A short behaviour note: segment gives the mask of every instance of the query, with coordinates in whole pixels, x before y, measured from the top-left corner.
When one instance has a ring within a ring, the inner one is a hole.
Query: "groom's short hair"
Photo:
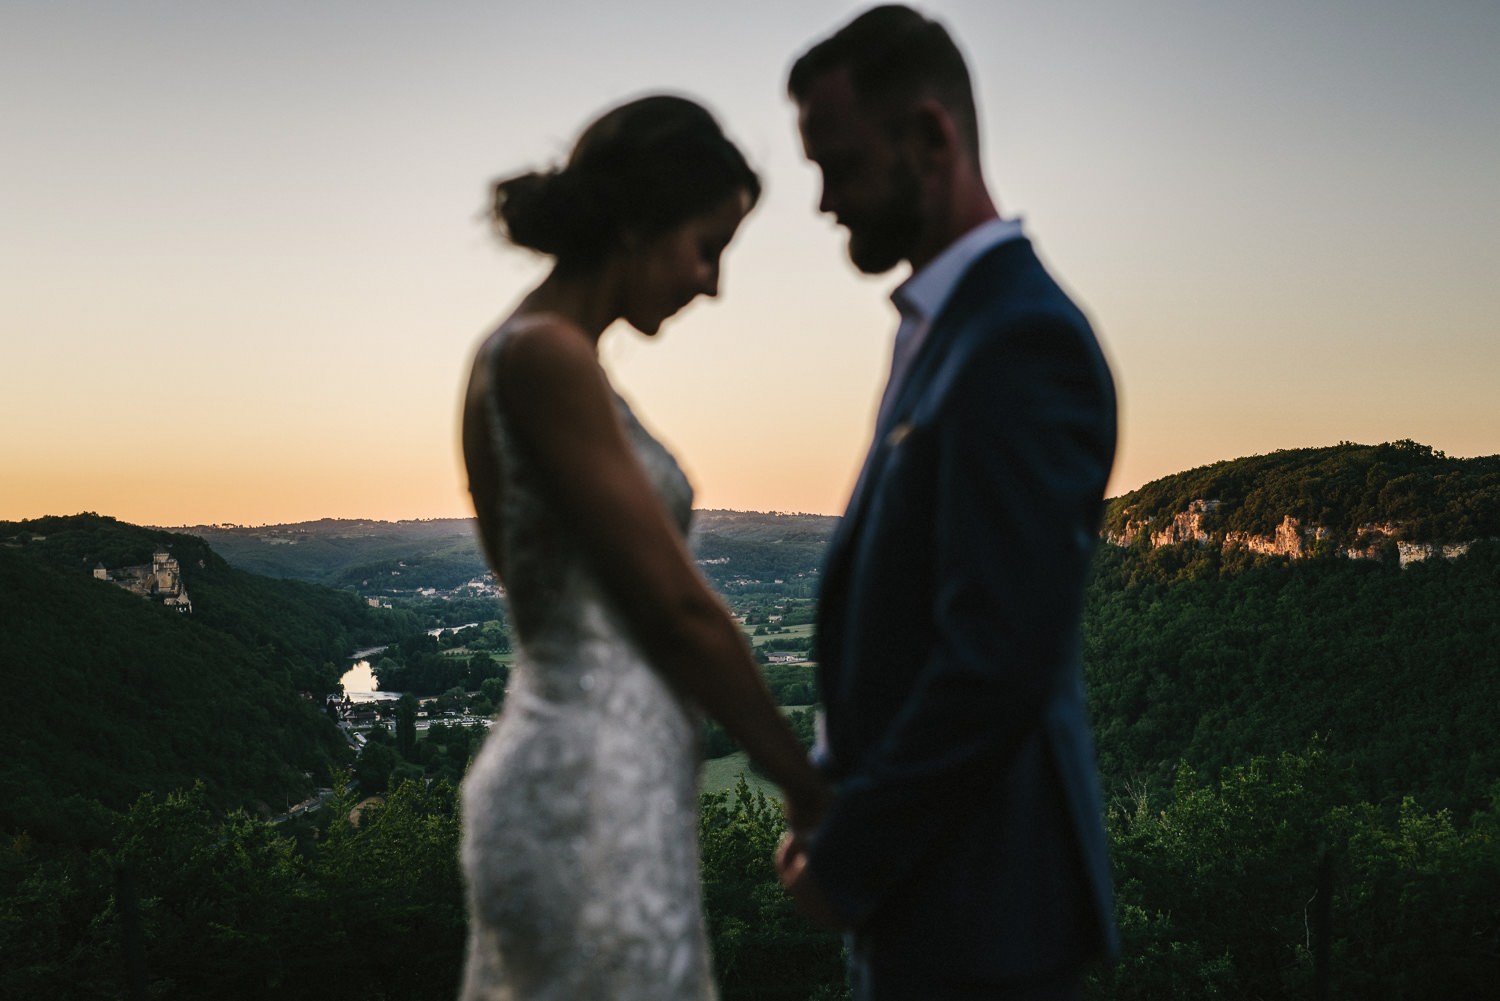
[[[971,153],[977,157],[979,148],[977,113],[970,76],[964,58],[947,30],[939,23],[902,4],[872,7],[797,58],[789,73],[788,91],[793,100],[802,103],[818,78],[839,69],[848,69],[855,94],[864,105],[877,105],[931,94],[952,114]]]

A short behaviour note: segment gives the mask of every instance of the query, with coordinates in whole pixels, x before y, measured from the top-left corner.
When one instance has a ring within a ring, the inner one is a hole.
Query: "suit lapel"
[[[859,522],[867,506],[870,492],[891,452],[904,435],[900,432],[938,370],[941,361],[974,313],[974,302],[989,297],[1006,272],[1033,258],[1030,242],[1023,237],[1004,242],[988,251],[972,264],[939,313],[913,361],[896,399],[876,428],[873,439],[843,518],[830,545],[828,580],[833,580],[841,573]]]

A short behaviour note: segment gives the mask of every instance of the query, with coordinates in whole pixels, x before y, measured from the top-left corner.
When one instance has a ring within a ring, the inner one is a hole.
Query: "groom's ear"
[[[963,155],[963,142],[959,128],[950,111],[936,98],[926,97],[917,101],[911,109],[908,128],[909,139],[914,145],[918,161],[924,168],[941,167],[954,162]]]

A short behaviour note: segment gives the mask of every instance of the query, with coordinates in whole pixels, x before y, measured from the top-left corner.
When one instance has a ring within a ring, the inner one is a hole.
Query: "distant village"
[[[150,565],[130,566],[111,570],[98,563],[93,572],[94,578],[115,584],[146,599],[158,601],[181,612],[192,613],[192,605],[183,581],[179,563],[166,549],[158,549],[153,554]]]

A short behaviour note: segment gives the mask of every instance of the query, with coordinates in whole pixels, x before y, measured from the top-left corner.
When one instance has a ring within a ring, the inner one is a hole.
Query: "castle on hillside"
[[[92,572],[95,578],[113,583],[149,600],[158,600],[180,612],[192,612],[191,602],[183,582],[179,563],[167,550],[160,548],[153,553],[151,564],[126,567],[111,571],[99,563]]]

